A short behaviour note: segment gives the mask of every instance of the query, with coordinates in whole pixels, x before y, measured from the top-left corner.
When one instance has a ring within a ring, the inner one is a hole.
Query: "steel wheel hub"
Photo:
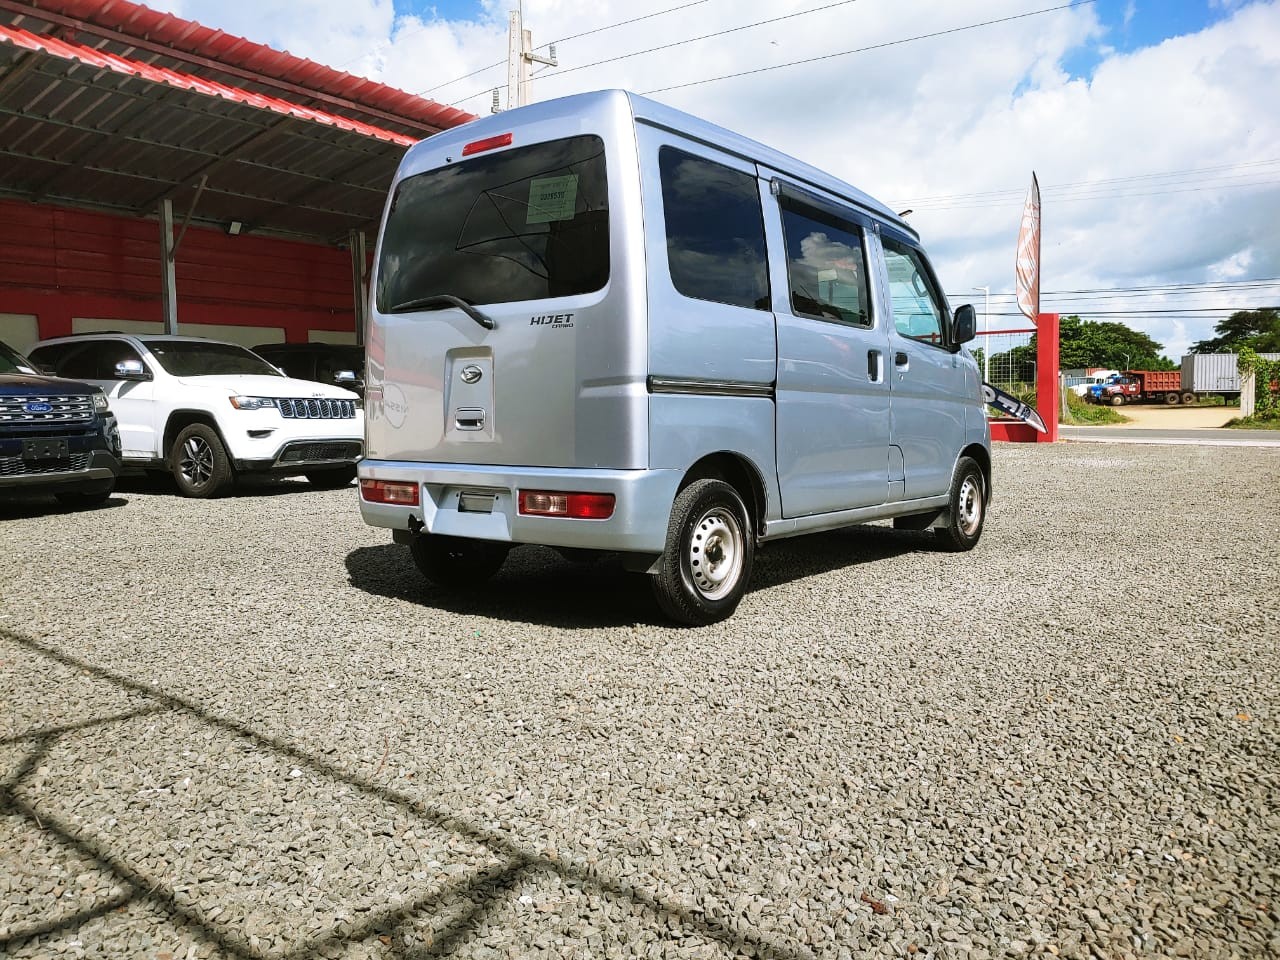
[[[957,522],[960,529],[967,537],[975,534],[981,522],[983,505],[981,486],[975,477],[971,475],[965,478],[960,489],[957,508],[958,512]]]
[[[716,600],[731,592],[740,577],[743,559],[743,533],[735,516],[729,511],[718,508],[705,514],[696,525],[688,547],[688,565],[694,585],[706,599]]]

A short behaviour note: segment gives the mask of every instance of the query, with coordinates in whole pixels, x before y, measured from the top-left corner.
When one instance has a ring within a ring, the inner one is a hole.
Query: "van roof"
[[[636,121],[664,128],[750,161],[755,162],[851,202],[913,238],[918,238],[918,233],[890,208],[854,186],[800,160],[718,125],[636,94],[621,90],[603,90],[544,101],[476,120],[433,136],[410,149],[408,163],[402,164],[400,176],[412,175],[412,156],[422,150],[444,147],[455,141],[467,142],[509,129],[513,126],[561,119],[574,114],[598,114],[625,110]]]

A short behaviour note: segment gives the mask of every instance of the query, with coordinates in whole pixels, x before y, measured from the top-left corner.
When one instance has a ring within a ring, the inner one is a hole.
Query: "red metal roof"
[[[356,120],[259,93],[255,93],[210,79],[202,78],[133,60],[48,36],[40,36],[21,29],[0,25],[0,42],[8,42],[28,50],[41,51],[65,60],[74,60],[90,66],[132,76],[173,87],[227,100],[284,115],[334,126],[352,132],[406,146],[416,143],[415,138],[383,129]]]
[[[328,107],[363,108],[373,118],[405,124],[428,134],[476,119],[474,115],[365,78],[348,73],[127,0],[38,0],[0,0],[0,9],[114,40],[131,40],[137,49],[160,53],[246,80],[269,85],[283,92],[315,97]]]
[[[215,225],[241,224],[240,232],[341,243],[354,231],[376,230],[390,182],[408,144],[474,118],[469,114],[124,0],[0,0],[0,197],[155,217],[159,202],[169,199],[194,222]]]

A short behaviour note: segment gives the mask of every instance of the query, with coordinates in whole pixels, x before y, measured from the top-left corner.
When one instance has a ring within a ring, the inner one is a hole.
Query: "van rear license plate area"
[[[458,507],[458,512],[479,513],[492,513],[498,496],[494,493],[478,492],[465,492],[459,492]]]

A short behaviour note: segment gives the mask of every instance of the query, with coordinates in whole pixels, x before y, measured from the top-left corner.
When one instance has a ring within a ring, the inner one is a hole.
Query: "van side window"
[[[768,279],[763,217],[756,177],[670,147],[660,149],[659,159],[669,267],[674,288],[687,297],[765,310],[771,307]]]
[[[867,327],[872,324],[861,230],[856,225],[841,221],[832,215],[783,199],[782,215],[786,246],[792,310],[798,316],[808,316]]]
[[[889,278],[889,290],[896,329],[900,335],[937,346],[945,345],[943,321],[944,309],[918,251],[885,236],[883,242],[885,260]]]

